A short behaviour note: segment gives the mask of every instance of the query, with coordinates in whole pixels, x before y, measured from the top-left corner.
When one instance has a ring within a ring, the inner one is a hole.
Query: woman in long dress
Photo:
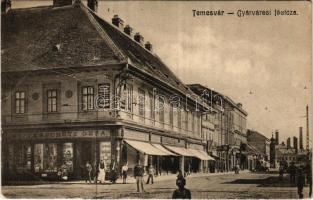
[[[101,183],[105,183],[105,176],[106,166],[104,161],[102,159],[99,164],[99,170],[98,179],[100,182]]]

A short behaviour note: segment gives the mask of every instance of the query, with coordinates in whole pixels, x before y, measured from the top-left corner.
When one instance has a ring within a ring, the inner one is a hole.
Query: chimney
[[[293,139],[293,149],[294,147],[296,154],[298,151],[298,141],[297,137],[294,136]]]
[[[1,13],[7,13],[11,8],[11,0],[1,0]]]
[[[92,11],[97,12],[98,8],[98,0],[87,0],[87,4],[88,8],[90,8]]]
[[[112,19],[112,24],[114,24],[114,25],[122,30],[123,30],[124,26],[124,22],[118,15],[114,15],[114,17]]]
[[[143,43],[144,39],[142,35],[139,34],[141,33],[136,33],[134,37],[134,40],[142,45],[143,45]]]
[[[287,149],[290,149],[291,147],[291,140],[289,136],[287,139]]]
[[[125,33],[130,36],[132,37],[132,34],[133,28],[128,25],[126,25],[124,29],[124,33]]]
[[[303,149],[303,138],[302,127],[299,127],[299,147],[302,151]]]
[[[152,47],[153,47],[151,43],[149,41],[145,43],[145,48],[150,51],[152,51]]]
[[[276,145],[280,144],[279,143],[279,131],[277,129],[275,132]]]
[[[60,7],[65,6],[72,5],[74,1],[72,0],[53,0],[53,7]]]

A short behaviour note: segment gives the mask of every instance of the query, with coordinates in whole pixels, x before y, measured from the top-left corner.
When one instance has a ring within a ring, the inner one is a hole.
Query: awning
[[[188,151],[189,151],[193,154],[195,154],[193,155],[201,160],[215,160],[215,159],[208,155],[208,154],[201,150],[193,149],[188,149]]]
[[[163,145],[152,143],[153,146],[167,154],[167,155],[178,156],[177,154],[171,152],[162,146]]]
[[[190,152],[186,150],[188,149],[180,147],[169,146],[165,145],[165,147],[171,151],[173,151],[175,153],[179,155],[184,156],[194,157],[194,155]]]
[[[138,141],[128,140],[124,139],[125,142],[142,153],[144,153],[150,155],[154,155],[163,156],[168,155],[168,154],[155,147],[149,143],[147,142]]]

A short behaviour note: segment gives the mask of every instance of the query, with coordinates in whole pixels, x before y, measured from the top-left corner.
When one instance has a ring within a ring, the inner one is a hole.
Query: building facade
[[[228,171],[233,169],[236,165],[240,165],[243,170],[248,168],[247,164],[248,162],[246,154],[241,150],[241,144],[247,144],[246,131],[246,122],[247,112],[243,110],[241,103],[236,104],[233,100],[226,96],[218,92],[214,91],[209,88],[199,84],[193,84],[189,85],[190,89],[194,92],[200,97],[201,101],[211,106],[211,110],[207,111],[207,115],[212,116],[212,121],[214,125],[215,129],[215,137],[208,140],[210,143],[215,144],[210,151],[211,155],[217,155],[218,160],[217,165],[218,170],[223,171]],[[204,116],[202,122],[205,122]]]
[[[134,34],[129,26],[124,27],[123,20],[116,16],[112,19],[112,24],[97,16],[94,4],[88,2],[89,8],[78,1],[55,0],[53,6],[12,10],[2,14],[2,126],[2,171],[5,178],[14,178],[38,176],[43,177],[54,176],[62,166],[66,166],[71,178],[81,178],[87,160],[96,169],[100,160],[104,160],[108,170],[119,170],[124,163],[128,163],[130,172],[138,160],[146,166],[153,165],[158,173],[183,171],[187,170],[197,172],[203,170],[206,162],[212,158],[205,151],[207,143],[202,132],[201,121],[205,106],[194,99],[195,94],[177,78],[152,50],[152,44],[144,42],[143,36],[138,33]]]
[[[247,138],[248,144],[252,145],[253,146],[258,150],[264,154],[265,156],[265,161],[269,161],[270,159],[270,139],[266,138],[265,136],[258,132],[253,130],[248,130],[247,133]]]

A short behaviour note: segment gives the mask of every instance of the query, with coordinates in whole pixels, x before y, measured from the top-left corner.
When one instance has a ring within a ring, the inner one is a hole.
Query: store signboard
[[[124,134],[124,138],[127,139],[132,139],[144,141],[149,141],[149,134],[147,133],[133,130],[125,129]]]
[[[110,135],[110,130],[79,130],[77,131],[56,131],[42,132],[22,133],[10,133],[6,136],[11,139],[45,139],[72,138],[85,138],[92,137],[109,138],[111,134]]]
[[[107,167],[110,166],[111,162],[111,142],[109,141],[105,141],[107,142],[100,142],[100,160],[103,159]]]

